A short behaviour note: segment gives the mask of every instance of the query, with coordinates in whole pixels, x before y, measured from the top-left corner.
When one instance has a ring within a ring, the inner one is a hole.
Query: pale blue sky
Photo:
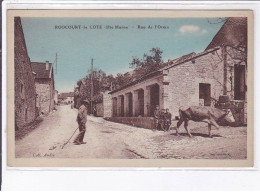
[[[154,47],[159,47],[163,52],[163,60],[173,59],[192,52],[202,52],[210,42],[222,25],[222,23],[218,24],[209,24],[206,18],[184,18],[180,19],[168,18],[151,18],[147,19],[143,18],[134,19],[130,18],[126,19],[114,18],[22,18],[22,23],[29,56],[32,62],[43,62],[48,60],[52,63],[55,59],[55,53],[58,52],[58,74],[54,74],[55,80],[55,87],[60,92],[64,92],[73,91],[74,86],[78,80],[84,77],[90,67],[90,63],[92,56],[94,59],[94,67],[99,68],[109,74],[114,74],[128,71],[132,56],[136,56],[140,57]],[[102,29],[96,30],[85,29],[75,30],[55,30],[55,25],[75,25],[88,26],[93,25],[102,25]],[[137,29],[137,25],[152,26],[156,25],[169,26],[169,29],[160,30],[158,29],[147,29],[143,30]],[[111,26],[120,25],[128,26],[129,30],[108,30],[103,28],[107,25]]]

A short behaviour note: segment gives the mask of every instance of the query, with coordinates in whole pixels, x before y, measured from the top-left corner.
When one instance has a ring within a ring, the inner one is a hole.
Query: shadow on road
[[[193,137],[194,135],[195,137],[198,136],[203,137],[210,138],[208,134],[198,133],[191,133]],[[179,133],[180,136],[188,137],[190,136],[186,133]],[[222,136],[215,134],[213,134],[212,137],[222,137]],[[176,136],[177,138],[176,133],[172,133],[169,135]]]

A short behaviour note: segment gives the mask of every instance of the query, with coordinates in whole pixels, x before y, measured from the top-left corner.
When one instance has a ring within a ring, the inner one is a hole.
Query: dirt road
[[[133,127],[127,125],[106,121],[102,118],[88,116],[87,131],[84,140],[88,144],[76,145],[72,143],[73,138],[62,150],[60,147],[71,135],[77,127],[76,119],[77,109],[72,109],[68,106],[59,106],[57,111],[45,117],[36,129],[23,138],[16,141],[16,157],[40,157],[63,158],[112,158],[116,159],[145,158],[177,158],[224,159],[245,159],[247,154],[246,149],[247,132],[245,127],[223,127],[219,130],[213,130],[213,138],[207,138],[207,125],[203,123],[201,124],[191,122],[189,126],[194,137],[190,138],[186,135],[185,130],[181,126],[181,136],[177,137],[174,131],[165,132]]]

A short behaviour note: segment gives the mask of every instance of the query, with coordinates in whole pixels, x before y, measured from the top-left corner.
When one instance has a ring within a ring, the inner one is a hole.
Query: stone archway
[[[160,103],[159,94],[160,96],[160,86],[157,84],[153,84],[155,85],[150,86],[150,105],[149,116],[153,116],[154,111],[157,105],[161,104]]]
[[[124,97],[122,94],[120,97],[120,103],[119,101],[120,105],[120,115],[118,116],[123,117],[124,117],[124,105],[125,107],[124,102]]]

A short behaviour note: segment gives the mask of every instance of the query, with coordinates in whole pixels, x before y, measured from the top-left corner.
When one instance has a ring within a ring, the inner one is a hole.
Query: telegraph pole
[[[93,111],[93,57],[91,60],[91,102],[90,100],[91,112],[90,112],[92,115]]]
[[[56,52],[54,63],[53,61],[52,65],[53,63],[53,69],[55,74],[57,74],[57,64],[58,56]],[[54,67],[54,65],[55,65],[55,66]]]

